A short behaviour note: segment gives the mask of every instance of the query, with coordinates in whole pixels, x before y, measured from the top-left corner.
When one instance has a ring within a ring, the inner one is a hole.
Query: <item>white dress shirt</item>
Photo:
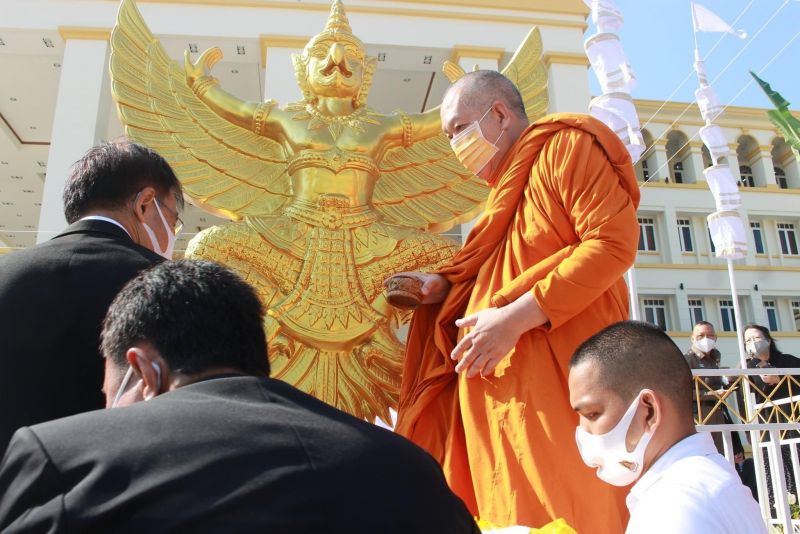
[[[122,224],[115,220],[108,217],[97,215],[90,215],[79,219],[80,221],[87,220],[98,220],[108,222],[113,224],[119,227],[124,230],[127,235],[132,238],[132,237],[126,228]]]
[[[632,488],[626,500],[631,515],[626,534],[766,534],[767,530],[758,505],[753,499],[750,490],[744,486],[734,468],[716,449],[710,434],[702,432],[687,437],[674,445],[650,467]]]

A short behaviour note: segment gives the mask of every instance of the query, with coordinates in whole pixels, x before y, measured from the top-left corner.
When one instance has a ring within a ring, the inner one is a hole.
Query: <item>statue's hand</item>
[[[204,51],[197,60],[196,62],[192,62],[188,50],[184,54],[184,65],[188,84],[191,88],[200,77],[208,75],[215,64],[223,58],[223,53],[219,47],[214,47]]]

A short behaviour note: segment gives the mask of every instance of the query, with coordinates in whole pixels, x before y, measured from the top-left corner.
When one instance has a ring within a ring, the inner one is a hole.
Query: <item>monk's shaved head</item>
[[[518,88],[507,78],[501,73],[490,70],[480,70],[465,74],[450,86],[445,92],[444,99],[453,94],[458,94],[458,102],[464,107],[478,111],[483,111],[489,108],[495,100],[502,100],[509,109],[521,119],[528,121],[523,101]]]
[[[648,323],[636,321],[623,321],[611,325],[585,341],[576,351],[569,364],[570,369],[589,364],[596,369],[602,387],[613,391],[626,402],[630,402],[643,388],[659,392],[671,400],[680,413],[691,414],[692,392],[692,377],[691,372],[680,350],[668,336],[658,328]]]

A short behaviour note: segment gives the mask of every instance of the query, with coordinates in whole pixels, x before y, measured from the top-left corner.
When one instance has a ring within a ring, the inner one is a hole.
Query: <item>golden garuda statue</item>
[[[341,1],[334,1],[325,29],[309,41],[301,55],[294,56],[295,74],[304,99],[281,108],[275,101],[245,102],[223,90],[208,71],[223,56],[218,47],[205,51],[194,64],[187,55],[183,66],[172,61],[147,27],[132,0],[123,0],[111,39],[112,92],[128,136],[157,150],[171,163],[192,203],[237,222],[204,230],[191,241],[186,255],[218,261],[236,270],[255,286],[268,312],[265,322],[273,375],[357,417],[389,419],[388,408],[396,405],[404,349],[395,332],[408,317],[387,304],[382,292],[383,279],[401,270],[432,270],[449,259],[458,247],[451,240],[432,234],[473,218],[481,209],[488,187],[457,162],[441,129],[438,108],[422,114],[379,114],[365,105],[376,63],[352,32]],[[541,39],[534,29],[504,72],[522,88],[529,115],[534,119],[547,111],[546,71],[541,61]]]

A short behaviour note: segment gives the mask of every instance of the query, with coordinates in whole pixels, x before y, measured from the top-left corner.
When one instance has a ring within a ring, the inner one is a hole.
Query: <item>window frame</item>
[[[778,240],[782,255],[787,256],[789,255],[794,256],[798,256],[798,248],[797,233],[794,222],[784,222],[776,221],[776,230],[778,233]]]
[[[690,218],[677,218],[676,223],[678,228],[679,240],[681,251],[690,253],[695,252],[695,249],[693,241],[693,226]],[[685,245],[688,239],[688,247]]]
[[[640,230],[639,242],[637,246],[637,251],[642,252],[658,252],[656,225],[655,217],[637,217]],[[651,242],[650,244],[652,248],[648,248],[647,237],[649,237]],[[647,229],[651,230],[649,236],[646,231]]]

